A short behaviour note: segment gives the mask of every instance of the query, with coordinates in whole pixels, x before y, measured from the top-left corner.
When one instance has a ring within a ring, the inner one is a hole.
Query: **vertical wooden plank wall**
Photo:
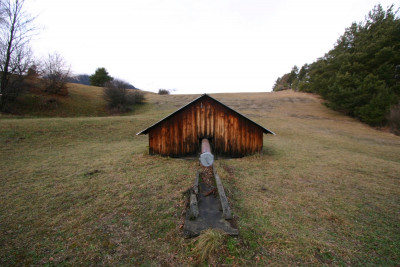
[[[187,106],[155,127],[149,130],[149,153],[175,157],[192,155],[196,155],[200,149],[200,139],[205,138],[210,139],[213,153],[220,156],[235,157],[239,157],[254,153],[262,149],[263,141],[263,131],[253,123],[224,106],[210,98],[204,98]]]

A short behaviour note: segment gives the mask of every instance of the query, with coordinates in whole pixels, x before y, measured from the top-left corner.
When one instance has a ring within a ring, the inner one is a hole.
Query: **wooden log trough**
[[[212,153],[211,152],[211,147],[208,139],[204,138],[201,142],[201,149],[200,162],[203,166],[207,167],[212,166],[214,161],[214,157]]]
[[[183,230],[185,235],[189,237],[197,236],[204,230],[211,228],[215,228],[220,229],[231,235],[238,235],[238,230],[232,226],[232,222],[233,216],[220,178],[213,164],[214,158],[211,152],[211,148],[207,139],[203,139],[201,145],[202,149],[200,157],[200,163],[205,167],[203,172],[197,171],[193,187],[191,191],[189,206],[186,215],[185,224]]]

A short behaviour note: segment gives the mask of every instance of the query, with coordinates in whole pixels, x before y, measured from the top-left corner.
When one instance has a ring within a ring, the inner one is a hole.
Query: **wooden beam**
[[[211,147],[208,139],[204,138],[201,143],[201,149],[200,162],[203,166],[208,167],[213,165],[214,157],[212,153],[211,152]]]

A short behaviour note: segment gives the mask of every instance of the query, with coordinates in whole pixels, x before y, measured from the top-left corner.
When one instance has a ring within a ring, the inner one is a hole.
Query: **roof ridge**
[[[206,96],[227,108],[240,116],[241,116],[254,124],[259,127],[263,129],[263,132],[267,134],[269,133],[275,135],[275,133],[268,129],[262,126],[250,119],[244,115],[233,109],[216,99],[205,93],[191,101],[174,112],[168,115],[162,119],[145,129],[137,133],[136,135],[146,134],[148,130],[152,128],[163,121],[169,118],[191,104]]]

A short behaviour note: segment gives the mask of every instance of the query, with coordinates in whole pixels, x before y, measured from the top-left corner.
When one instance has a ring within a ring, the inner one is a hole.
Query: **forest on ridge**
[[[319,94],[326,102],[327,106],[350,116],[355,117],[372,126],[391,126],[393,132],[398,134],[400,130],[400,106],[399,102],[400,92],[400,21],[398,17],[399,9],[395,10],[393,5],[385,11],[381,5],[377,5],[366,17],[365,21],[358,23],[354,22],[339,38],[333,48],[322,57],[310,64],[304,64],[300,69],[295,65],[291,71],[278,78],[273,88],[274,92],[290,88],[297,91],[308,92]]]

